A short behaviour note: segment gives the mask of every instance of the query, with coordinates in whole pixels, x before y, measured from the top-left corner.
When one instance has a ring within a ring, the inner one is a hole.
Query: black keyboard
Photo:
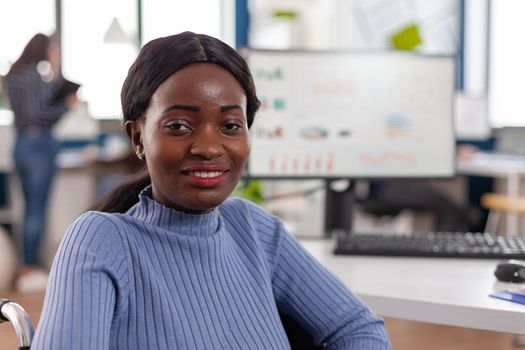
[[[340,255],[370,255],[393,256],[428,257],[478,258],[499,259],[525,259],[525,237],[519,236],[505,236],[486,233],[456,233],[441,232],[437,233],[411,234],[404,235],[380,233],[353,233],[346,236],[337,237],[334,253]]]

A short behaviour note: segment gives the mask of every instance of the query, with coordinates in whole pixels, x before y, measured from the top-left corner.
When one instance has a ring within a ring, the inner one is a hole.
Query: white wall
[[[389,39],[391,35],[411,23],[418,23],[423,41],[419,51],[430,53],[455,53],[458,45],[459,0],[334,0],[330,1],[316,0],[307,1],[293,0],[250,0],[250,7],[252,23],[251,45],[255,47],[276,48],[295,48],[386,48],[390,46]],[[277,10],[290,10],[297,13],[296,19],[288,21],[271,16]]]

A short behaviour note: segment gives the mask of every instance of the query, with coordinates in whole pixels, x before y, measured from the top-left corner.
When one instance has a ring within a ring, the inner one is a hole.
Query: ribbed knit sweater
[[[152,199],[150,186],[141,193],[139,202],[125,214],[87,212],[73,223],[62,242],[52,267],[42,315],[35,336],[32,349],[141,349],[266,349],[290,349],[288,341],[278,314],[278,310],[289,315],[310,332],[317,343],[328,342],[328,349],[391,349],[382,320],[375,315],[335,277],[310,256],[284,228],[280,220],[250,202],[239,199],[229,199],[210,213],[202,215],[190,215],[165,207]]]

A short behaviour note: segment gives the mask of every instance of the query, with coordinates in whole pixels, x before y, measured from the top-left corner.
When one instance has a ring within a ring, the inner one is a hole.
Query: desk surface
[[[384,257],[364,256],[336,256],[332,254],[333,242],[326,240],[300,240],[304,247],[317,259],[356,293],[377,313],[383,316],[416,321],[511,333],[525,334],[525,306],[489,297],[492,291],[509,289],[510,283],[497,282],[493,273],[498,260],[433,258]]]
[[[525,156],[515,156],[511,155],[507,156],[499,154],[495,154],[483,152],[479,152],[466,159],[458,159],[457,168],[459,174],[495,177],[503,177],[515,174],[525,174]]]

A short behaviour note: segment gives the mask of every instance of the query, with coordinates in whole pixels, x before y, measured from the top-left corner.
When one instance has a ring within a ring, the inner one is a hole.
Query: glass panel
[[[62,36],[63,58],[63,72],[65,77],[82,84],[79,94],[82,99],[88,102],[89,111],[95,118],[116,118],[121,116],[120,97],[120,91],[128,70],[137,54],[137,8],[135,0],[92,0],[90,1],[63,1],[63,32]],[[103,39],[109,37],[121,42],[108,42]],[[110,33],[106,33],[111,26]]]
[[[216,0],[173,1],[158,0],[148,0],[142,2],[143,16],[143,42],[145,43],[155,38],[175,34],[184,31],[191,31],[210,35],[224,40],[231,45],[230,38],[223,38],[221,31],[221,12],[222,0]],[[229,18],[233,21],[233,16]]]
[[[525,126],[525,104],[523,96],[523,83],[525,76],[525,43],[522,38],[525,30],[525,23],[522,18],[525,11],[525,1],[519,0],[509,0],[507,1],[491,1],[491,8],[490,39],[489,66],[489,114],[492,125],[496,127],[515,126]]]
[[[55,29],[55,11],[54,0],[28,0],[22,1],[4,0],[0,0],[0,11],[1,15],[0,26],[0,75],[5,75],[11,64],[18,58],[26,44],[34,34],[41,32],[48,35],[52,34]]]

